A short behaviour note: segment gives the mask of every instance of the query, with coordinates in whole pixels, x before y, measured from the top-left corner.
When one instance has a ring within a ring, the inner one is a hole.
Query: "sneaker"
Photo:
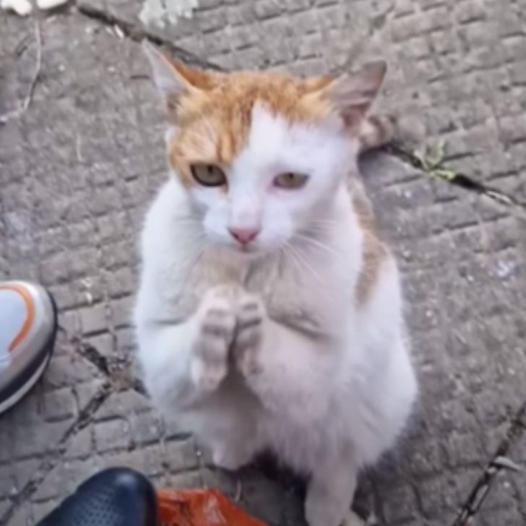
[[[42,287],[32,283],[20,281],[0,281],[0,413],[9,409],[26,395],[42,375],[51,357],[57,328],[57,311],[53,300],[49,293]]]
[[[157,526],[157,503],[156,496],[153,486],[142,474],[127,468],[110,468],[91,477],[80,486],[73,495],[67,498],[58,508],[53,511],[35,526]]]

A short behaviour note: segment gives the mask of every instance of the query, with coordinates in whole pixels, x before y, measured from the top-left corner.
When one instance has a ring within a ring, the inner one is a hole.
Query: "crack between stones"
[[[176,55],[183,61],[191,65],[197,66],[206,69],[210,69],[220,71],[220,67],[213,63],[205,60],[190,52],[173,44],[171,41],[143,28],[139,24],[125,21],[101,9],[81,2],[77,4],[77,9],[80,14],[90,19],[95,20],[107,27],[121,32],[124,37],[136,42],[140,42],[146,39],[152,43],[166,48],[172,53]]]
[[[71,338],[63,328],[58,328],[66,333],[69,341],[75,345],[80,356],[96,367],[99,372],[104,376],[105,382],[97,391],[78,416],[74,423],[69,427],[59,441],[57,451],[40,464],[35,474],[19,493],[11,506],[0,519],[0,524],[8,524],[11,519],[18,509],[27,502],[38,489],[45,478],[61,461],[68,440],[90,424],[93,416],[113,393],[127,388],[132,389],[142,395],[147,396],[146,389],[138,378],[113,373],[114,362],[105,357],[94,347],[87,344],[78,338]]]
[[[526,400],[512,419],[509,427],[504,438],[499,445],[495,453],[474,485],[470,493],[451,526],[466,526],[472,523],[473,518],[479,511],[484,501],[489,494],[494,484],[499,473],[507,467],[498,461],[499,457],[506,457],[509,453],[514,445],[525,435],[526,429]]]
[[[440,179],[444,182],[478,194],[485,196],[493,201],[511,209],[524,219],[526,219],[526,204],[520,201],[508,194],[485,184],[466,174],[454,172],[452,178],[448,179]],[[405,164],[412,167],[425,174],[431,176],[428,171],[419,158],[412,153],[406,150],[403,145],[393,142],[380,148],[380,150],[389,155],[396,158]]]
[[[0,524],[8,524],[11,519],[18,509],[26,503],[37,490],[48,474],[61,462],[67,441],[90,423],[92,417],[101,406],[108,398],[112,392],[110,383],[107,382],[102,385],[80,413],[74,423],[69,427],[59,441],[57,452],[42,461],[35,474],[22,489],[17,496],[12,505],[0,520]]]
[[[128,363],[118,359],[112,359],[105,356],[101,353],[93,346],[83,341],[82,338],[75,337],[69,340],[76,346],[78,354],[90,363],[96,367],[99,372],[103,375],[112,387],[112,391],[116,392],[131,389],[144,396],[148,397],[146,389],[140,379],[127,372],[130,368]]]
[[[112,392],[119,392],[127,389],[131,389],[144,396],[148,397],[146,389],[140,379],[130,374],[126,374],[129,368],[129,363],[123,363],[122,360],[108,358],[101,353],[93,346],[83,341],[82,338],[71,338],[70,340],[76,347],[78,354],[95,367],[103,375],[110,385]]]

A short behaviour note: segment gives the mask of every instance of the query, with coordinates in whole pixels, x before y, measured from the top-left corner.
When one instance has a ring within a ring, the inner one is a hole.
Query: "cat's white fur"
[[[181,425],[194,432],[199,439],[212,448],[214,462],[232,470],[249,461],[254,454],[267,447],[292,468],[311,476],[305,509],[309,526],[338,526],[348,513],[359,468],[376,461],[383,451],[394,443],[409,415],[417,388],[405,340],[398,272],[393,257],[385,258],[370,297],[361,305],[356,298],[356,285],[363,264],[362,235],[345,180],[354,167],[358,146],[344,138],[336,119],[321,126],[291,125],[258,105],[254,106],[250,138],[228,172],[229,190],[228,195],[215,188],[184,188],[175,176],[164,185],[148,213],[142,236],[143,267],[135,314],[141,364],[147,387],[157,405],[177,416]],[[262,228],[252,254],[240,251],[226,228],[233,225]],[[276,190],[270,183],[277,172],[290,171],[311,174],[307,187],[294,191]]]

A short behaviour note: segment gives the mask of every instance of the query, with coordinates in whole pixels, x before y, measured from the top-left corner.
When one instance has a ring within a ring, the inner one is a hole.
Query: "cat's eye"
[[[226,184],[227,180],[223,170],[217,166],[212,164],[194,164],[190,167],[192,175],[197,182],[204,186],[221,186]]]
[[[274,178],[274,185],[280,188],[289,189],[297,189],[302,187],[306,184],[308,177],[307,175],[298,173],[290,172],[286,172],[281,174],[280,174]]]

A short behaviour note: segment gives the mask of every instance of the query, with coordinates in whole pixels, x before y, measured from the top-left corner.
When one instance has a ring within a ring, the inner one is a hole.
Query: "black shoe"
[[[81,485],[74,494],[67,498],[63,503],[36,526],[157,526],[157,505],[155,492],[151,483],[141,474],[126,468],[111,468],[96,474]]]

